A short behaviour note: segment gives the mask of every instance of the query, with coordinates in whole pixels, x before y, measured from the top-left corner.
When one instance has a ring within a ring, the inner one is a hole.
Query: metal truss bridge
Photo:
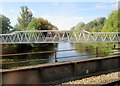
[[[62,31],[58,30],[36,30],[34,31],[17,31],[7,34],[0,34],[0,44],[21,44],[36,43],[58,43],[62,42],[77,43],[95,42],[120,42],[120,32],[90,32],[83,30],[79,32],[80,31],[70,30],[66,30]]]

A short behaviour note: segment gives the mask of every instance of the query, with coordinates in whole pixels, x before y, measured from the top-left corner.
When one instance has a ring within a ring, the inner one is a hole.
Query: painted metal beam
[[[63,31],[59,30],[31,30],[29,31],[17,31],[7,34],[0,34],[0,44],[22,44],[37,43],[59,43],[63,42],[76,43],[82,43],[97,42],[120,42],[120,32],[89,32],[84,30],[80,31],[72,30],[61,30]]]

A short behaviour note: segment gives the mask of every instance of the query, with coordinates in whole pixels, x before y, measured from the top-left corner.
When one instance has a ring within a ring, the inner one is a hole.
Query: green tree
[[[83,22],[78,23],[75,27],[75,30],[82,30],[85,25]]]
[[[58,28],[50,23],[48,22],[49,21],[42,18],[33,18],[31,22],[29,24],[27,28],[27,30],[58,30]]]
[[[118,21],[118,12],[116,9],[115,11],[114,11],[109,15],[107,21],[106,19],[105,24],[102,30],[104,32],[117,32],[119,30],[120,26],[120,22],[118,24],[119,19]]]
[[[18,30],[26,30],[26,28],[27,28],[29,23],[30,23],[33,18],[33,14],[32,13],[27,6],[22,6],[21,8],[20,17],[18,17],[18,24],[14,27]]]
[[[28,25],[31,21],[33,19],[33,15],[32,12],[30,10],[27,6],[23,6],[21,7],[20,17],[18,17],[18,24],[17,25],[15,25],[15,30],[27,30]],[[22,44],[16,45],[17,46],[17,50],[18,52],[23,52],[23,51],[26,51],[29,50],[30,48],[32,48],[31,44],[24,44],[24,45]],[[26,48],[25,49],[23,49],[24,46],[26,46]],[[21,51],[22,48],[23,50]],[[20,50],[20,51],[19,51]]]
[[[39,19],[37,18],[33,18],[31,22],[29,24],[27,28],[27,30],[38,30],[40,28]]]
[[[84,30],[85,30],[93,32],[100,32],[102,29],[104,25],[104,23],[106,19],[105,17],[100,17],[96,19],[92,21],[91,21],[86,24],[82,22],[79,23],[74,27],[70,29],[75,30],[81,30],[79,31]]]
[[[33,18],[31,22],[29,24],[27,28],[27,30],[58,30],[58,28],[50,23],[48,22],[49,21],[42,18]],[[42,47],[46,49],[47,49],[47,47],[51,45],[52,46],[54,45],[52,44],[41,44],[43,45],[37,44],[31,44],[31,46],[35,48],[35,47],[39,48],[38,47],[42,48]],[[47,33],[44,33],[45,36]],[[36,34],[37,36],[37,33]]]
[[[86,24],[87,25],[83,28],[86,30],[93,32],[100,32],[102,29],[104,25],[105,19],[107,18],[103,17],[100,17],[96,19]]]
[[[9,24],[11,24],[10,19],[3,15],[0,15],[0,22],[1,20],[0,29],[0,33],[5,34],[5,33],[9,33],[11,29],[12,31],[13,27]]]

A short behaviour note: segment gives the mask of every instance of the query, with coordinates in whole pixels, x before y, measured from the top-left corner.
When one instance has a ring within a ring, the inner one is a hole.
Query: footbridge
[[[17,31],[7,34],[0,34],[0,44],[23,44],[27,43],[25,44],[32,43],[56,43],[63,42],[76,43],[80,42],[78,43],[84,42],[82,43],[89,42],[120,42],[120,32],[89,32],[85,30],[80,31],[72,30],[66,30],[62,31],[58,30],[34,30],[29,31]]]

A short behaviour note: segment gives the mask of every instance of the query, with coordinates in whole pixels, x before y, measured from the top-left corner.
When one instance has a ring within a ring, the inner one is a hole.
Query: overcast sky
[[[48,20],[50,22],[54,25],[58,27],[61,30],[69,30],[69,29],[77,24],[82,21],[83,22],[87,23],[88,22],[99,17],[106,17],[114,10],[118,8],[118,2],[1,2],[0,5],[0,13],[4,14],[6,16],[11,19],[10,20],[13,27],[17,23],[17,19],[20,14],[21,6],[28,6],[28,7],[33,13],[34,17],[41,17]]]

